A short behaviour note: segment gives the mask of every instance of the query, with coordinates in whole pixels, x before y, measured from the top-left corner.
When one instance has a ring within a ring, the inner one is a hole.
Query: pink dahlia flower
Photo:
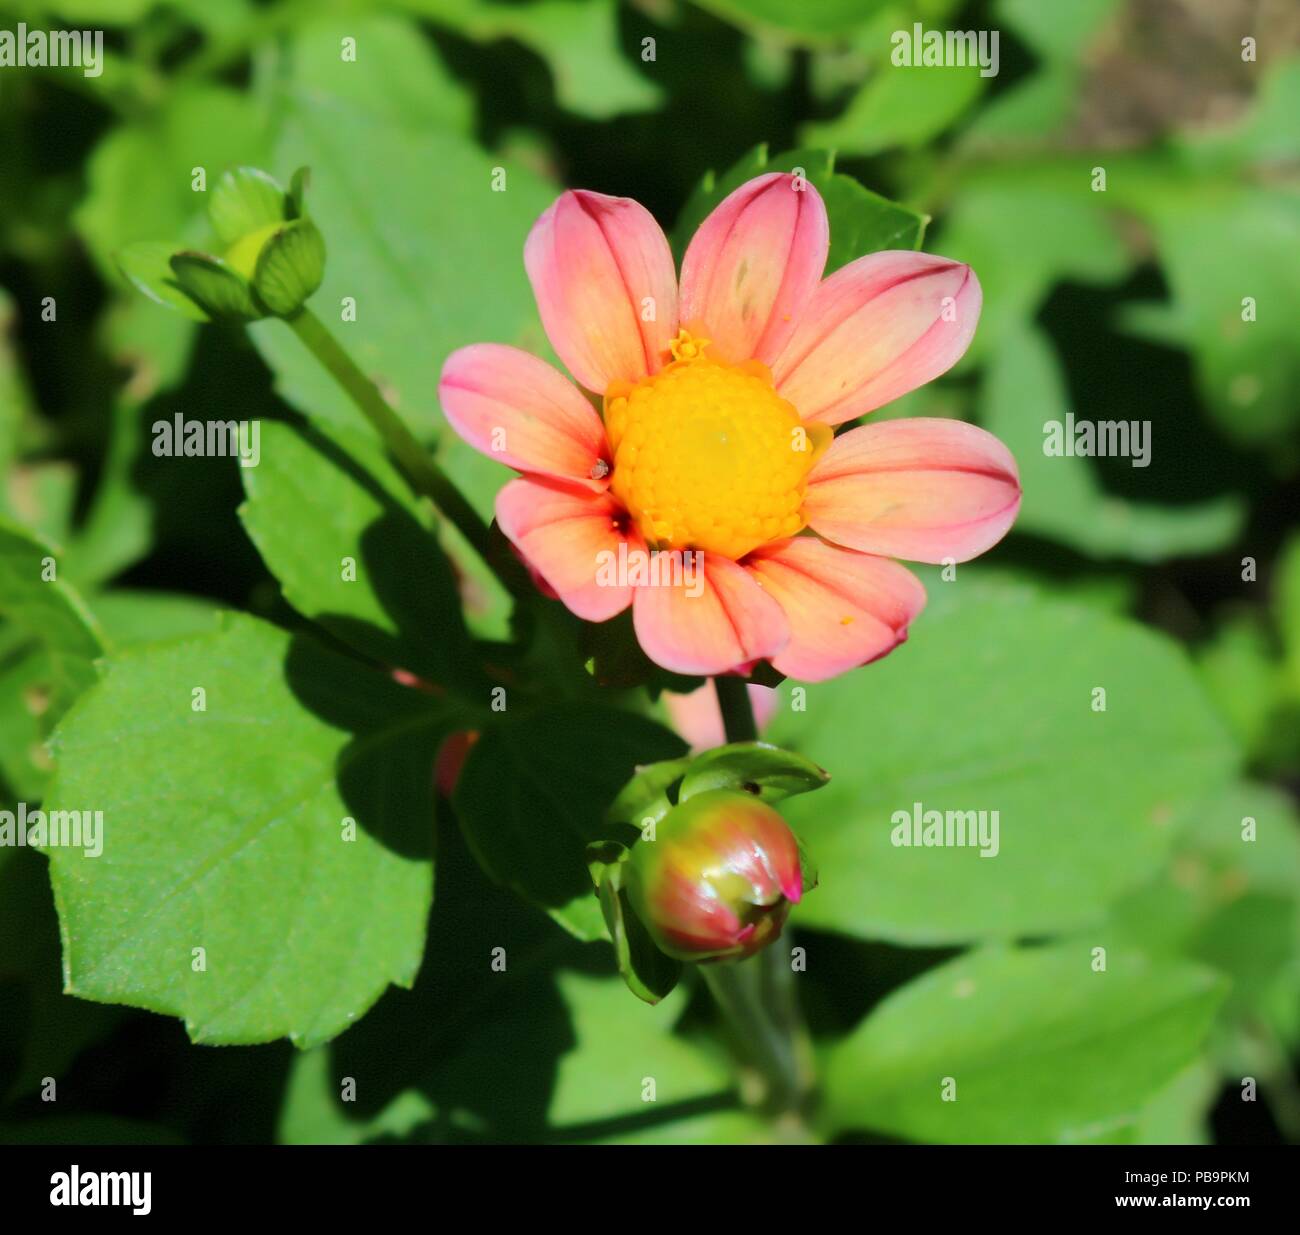
[[[830,236],[824,203],[809,181],[774,172],[742,184],[705,219],[686,250],[679,282],[667,240],[650,214],[634,200],[567,191],[536,221],[523,254],[547,336],[576,381],[603,401],[603,413],[564,375],[525,351],[488,342],[463,348],[447,358],[439,393],[448,422],[470,445],[522,473],[497,495],[496,521],[536,576],[582,619],[604,622],[631,606],[637,638],[653,662],[683,674],[747,673],[764,659],[788,676],[816,682],[880,657],[901,642],[926,598],[918,578],[892,558],[931,563],[969,560],[1000,541],[1016,517],[1021,494],[1015,461],[998,439],[967,423],[941,419],[897,420],[834,433],[834,427],[869,412],[946,372],[965,352],[976,326],[982,297],[976,275],[963,264],[913,251],[884,251],[859,258],[823,280]]]

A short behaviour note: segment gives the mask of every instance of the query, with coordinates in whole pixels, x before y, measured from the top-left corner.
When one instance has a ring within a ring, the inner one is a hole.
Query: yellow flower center
[[[651,547],[702,550],[738,559],[768,541],[793,535],[804,527],[802,509],[807,475],[815,459],[829,443],[832,431],[826,426],[803,425],[795,408],[775,392],[770,372],[757,360],[729,366],[708,356],[708,340],[682,330],[669,346],[675,359],[659,373],[633,385],[618,382],[605,395],[606,428],[614,456],[611,487]]]

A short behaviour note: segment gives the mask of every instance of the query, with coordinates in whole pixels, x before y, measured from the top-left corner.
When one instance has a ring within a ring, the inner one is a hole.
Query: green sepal
[[[818,789],[827,784],[831,776],[824,769],[804,756],[761,742],[747,742],[727,745],[708,750],[693,760],[683,777],[678,796],[682,802],[701,792],[719,789],[739,790],[753,794],[768,803],[778,802],[788,797]]]
[[[806,894],[816,888],[819,883],[819,872],[813,865],[802,836],[792,828],[796,840],[802,879],[802,894]]]
[[[682,778],[692,764],[692,757],[684,756],[676,759],[653,763],[640,767],[619,793],[609,808],[606,816],[609,822],[629,825],[640,832],[648,822],[658,824],[675,804],[677,794],[670,794],[671,787]]]
[[[588,866],[597,889],[603,916],[613,944],[619,972],[632,993],[645,1002],[654,1005],[670,993],[680,979],[683,963],[668,956],[659,949],[629,905],[623,883],[623,877],[631,849],[613,840],[591,843],[587,848]]]
[[[258,257],[252,283],[254,294],[270,313],[283,317],[292,316],[319,287],[323,278],[325,259],[325,245],[320,231],[310,220],[301,219],[288,223],[267,240]]]
[[[223,248],[231,246],[248,234],[286,220],[288,199],[280,185],[264,171],[253,167],[239,167],[225,173],[214,187],[209,204],[209,215],[212,226]]]
[[[178,283],[170,262],[174,249],[167,244],[156,242],[139,242],[128,245],[114,256],[123,276],[138,290],[156,303],[177,311],[191,320],[202,322],[210,320],[209,316]]]
[[[209,316],[216,320],[255,320],[265,315],[254,303],[249,285],[220,259],[203,253],[189,251],[173,254],[170,259],[170,265],[178,283]]]
[[[294,171],[291,181],[286,203],[286,218],[292,220],[306,218],[305,199],[305,193],[310,183],[310,168],[303,166]]]

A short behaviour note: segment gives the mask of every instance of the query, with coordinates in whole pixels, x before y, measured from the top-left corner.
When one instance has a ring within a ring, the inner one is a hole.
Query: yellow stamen
[[[668,347],[674,360],[659,373],[632,386],[622,383],[605,394],[606,429],[614,455],[611,487],[652,547],[699,549],[737,559],[770,540],[793,535],[804,527],[802,508],[808,470],[832,439],[829,427],[803,424],[795,408],[775,392],[770,372],[756,360],[733,366],[711,357],[708,339],[683,329]]]

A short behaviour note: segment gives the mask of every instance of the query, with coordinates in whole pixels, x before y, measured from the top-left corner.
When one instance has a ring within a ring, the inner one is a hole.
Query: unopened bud
[[[792,905],[800,900],[803,889],[798,842],[779,812],[752,795],[730,790],[713,790],[700,793],[674,807],[657,823],[652,837],[642,837],[633,845],[627,870],[627,894],[632,907],[659,947],[671,957],[693,961],[752,955],[779,935]]]

